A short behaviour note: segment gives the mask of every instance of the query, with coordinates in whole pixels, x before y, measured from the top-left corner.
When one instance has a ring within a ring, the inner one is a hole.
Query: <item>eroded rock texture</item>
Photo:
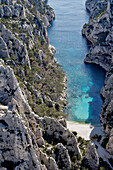
[[[112,2],[108,1],[91,1],[87,0],[86,2],[86,6],[89,11],[90,11],[91,15],[89,21],[89,23],[84,25],[83,29],[83,33],[92,44],[92,46],[90,49],[90,50],[85,59],[85,62],[90,63],[95,63],[99,65],[105,69],[105,70],[109,70],[112,60],[112,47],[113,49],[112,43],[113,39],[112,34],[112,23],[111,21],[113,16],[111,11],[112,9]]]
[[[29,134],[27,129],[24,125],[20,117],[16,112],[8,111],[6,113],[3,111],[1,111],[0,114],[0,167],[8,169],[33,169],[40,170],[41,168],[41,166],[38,160],[38,158],[36,154],[34,148],[33,150],[33,145]]]
[[[47,28],[55,16],[53,10],[41,0],[19,0],[21,1],[13,0],[0,0],[0,78],[0,169],[5,170],[22,170],[26,169],[31,170],[56,170],[60,169],[62,170],[67,169],[67,170],[84,168],[81,165],[82,155],[76,138],[73,133],[67,129],[66,121],[63,118],[62,110],[66,103],[65,83],[66,79],[65,75],[58,65],[53,55],[55,52],[55,48],[49,44]],[[87,7],[91,12],[90,24],[84,26],[83,32],[86,36],[93,44],[88,56],[86,57],[86,61],[99,64],[107,70],[110,68],[110,64],[112,60],[112,31],[111,27],[112,23],[112,14],[111,10],[112,4],[106,1],[95,1],[87,1]],[[113,154],[112,149],[112,79],[112,66],[106,78],[105,86],[102,91],[102,94],[104,101],[103,109],[101,115],[101,120],[106,134],[110,136],[109,140],[106,146],[107,151]],[[98,165],[98,157],[96,154],[95,146],[90,144],[86,150],[85,158],[88,160],[88,168],[97,169]],[[108,115],[111,116],[109,121]],[[100,11],[102,16],[100,18]],[[53,115],[56,119],[52,118]]]
[[[101,123],[106,136],[105,148],[112,156],[113,154],[112,144],[113,140],[112,138],[113,126],[113,58],[113,9],[113,1],[111,0],[97,0],[91,1],[93,0],[87,0],[86,3],[86,7],[90,12],[90,16],[89,23],[84,25],[83,29],[83,33],[92,44],[92,45],[85,59],[85,62],[90,63],[95,63],[99,65],[104,68],[107,72],[105,82],[105,84],[101,91],[101,95],[103,100],[103,104],[100,116]]]
[[[41,168],[50,170],[54,169],[58,169],[58,167],[61,167],[63,161],[63,166],[69,169],[71,168],[70,156],[78,155],[79,157],[80,153],[75,136],[61,124],[57,121],[48,117],[40,118],[32,112],[25,95],[22,92],[20,88],[17,80],[12,69],[8,66],[4,66],[4,62],[2,59],[0,62],[0,101],[2,104],[0,107],[0,159],[0,166],[8,169],[9,167],[13,169],[41,169]],[[45,147],[45,139],[47,139],[49,143],[53,144],[57,144],[55,148],[54,156],[47,156],[39,147]],[[66,121],[60,120],[65,125],[66,127]],[[56,155],[56,151],[58,148],[58,155]],[[39,127],[41,123],[42,127]],[[58,144],[59,142],[60,140],[60,144]],[[61,155],[61,160],[60,158]]]
[[[86,151],[85,156],[83,159],[83,163],[86,168],[94,170],[98,170],[99,166],[99,160],[97,152],[94,144],[91,143],[90,142]]]

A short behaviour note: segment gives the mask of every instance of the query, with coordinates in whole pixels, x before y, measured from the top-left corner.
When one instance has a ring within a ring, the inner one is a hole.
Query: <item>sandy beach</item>
[[[86,140],[90,140],[90,137],[94,135],[95,134],[102,135],[103,133],[101,129],[101,128],[100,124],[99,126],[95,126],[88,124],[84,124],[76,122],[71,121],[67,121],[67,128],[71,131],[76,131],[77,132],[77,136],[80,136]]]

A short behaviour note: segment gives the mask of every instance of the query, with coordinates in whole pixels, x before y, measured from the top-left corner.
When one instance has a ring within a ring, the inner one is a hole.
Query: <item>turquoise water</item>
[[[63,1],[59,0],[49,0],[48,4],[53,8],[56,16],[56,18],[52,24],[48,31],[50,42],[56,48],[56,52],[55,56],[57,59],[58,63],[62,65],[68,79],[67,84],[67,98],[68,104],[65,112],[68,116],[68,120],[71,120],[80,122],[84,122],[94,124],[99,124],[99,116],[101,109],[102,101],[100,95],[100,91],[104,83],[105,75],[105,71],[98,66],[91,64],[85,64],[84,61],[85,56],[88,52],[90,44],[87,41],[82,35],[81,30],[84,23],[88,22],[89,15],[85,8],[85,0],[67,0]]]

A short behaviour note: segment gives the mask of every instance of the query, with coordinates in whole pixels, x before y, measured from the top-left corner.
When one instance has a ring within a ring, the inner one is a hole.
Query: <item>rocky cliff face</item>
[[[111,10],[111,6],[110,1],[90,1],[86,1],[86,5],[87,9],[91,12],[91,17],[90,15],[89,23],[84,25],[83,29],[83,33],[92,44],[92,47],[91,47],[89,52],[85,59],[85,62],[90,63],[95,63],[99,65],[108,71],[110,67],[110,65],[112,61],[112,24],[111,20],[112,20]]]
[[[53,10],[42,0],[0,0],[0,170],[22,170],[26,169],[31,170],[58,170],[93,169],[98,169],[99,165],[99,161],[95,146],[79,137],[77,137],[71,132],[67,128],[66,121],[63,119],[64,115],[62,111],[64,106],[66,105],[65,83],[66,79],[65,74],[62,70],[60,65],[57,64],[54,56],[55,48],[49,44],[49,41],[47,32],[47,28],[55,17]],[[108,75],[108,82],[106,79],[106,86],[103,88],[102,93],[106,106],[111,103],[110,107],[111,109],[112,103],[111,104],[112,93],[109,95],[109,89],[112,89],[112,86],[107,84],[112,83],[112,68]],[[111,49],[109,49],[109,56],[103,64],[108,69],[111,58]],[[112,136],[106,146],[108,151],[112,153]],[[92,5],[89,0],[89,11],[96,5],[97,1]],[[86,28],[83,32],[89,37]],[[92,35],[91,42],[95,42],[95,41]],[[106,1],[103,5],[104,9],[107,3]],[[95,15],[99,12],[95,9]],[[102,115],[106,114],[108,113],[103,111]],[[103,123],[107,119],[101,119]],[[109,130],[109,134],[112,134],[112,130]],[[92,18],[94,18],[94,14],[92,11]],[[110,37],[107,38],[111,44]],[[101,10],[102,6],[98,8]],[[105,32],[108,31],[106,27]],[[105,96],[109,96],[109,101],[107,97]],[[101,63],[98,59],[99,64]],[[105,51],[107,50],[105,46]],[[109,33],[105,36],[109,35]],[[98,39],[97,35],[96,39]]]
[[[64,92],[65,88],[65,75],[63,71],[62,71],[54,58],[53,54],[55,50],[49,43],[47,31],[47,27],[51,24],[50,23],[55,17],[53,10],[41,0],[37,1],[33,0],[25,1],[15,1],[5,0],[0,2],[0,56],[4,61],[5,65],[9,65],[12,68],[21,87],[22,91],[26,93],[26,97],[31,107],[36,114],[39,110],[44,115],[53,115],[58,116],[53,113],[57,112],[59,115],[63,115],[62,111],[64,106],[66,103],[66,96]]]
[[[52,170],[53,169],[62,169],[61,166],[71,168],[71,162],[70,157],[77,156],[77,157],[81,155],[80,151],[78,147],[77,141],[74,135],[62,125],[64,120],[61,120],[62,124],[58,121],[52,118],[46,117],[42,118],[35,114],[30,107],[25,94],[23,94],[16,78],[12,70],[9,66],[5,66],[3,60],[1,60],[0,65],[0,100],[2,103],[0,106],[0,166],[3,169],[48,169]],[[46,144],[50,145],[48,148],[50,147],[50,153],[47,157]]]
[[[82,156],[77,139],[73,133],[66,128],[66,121],[63,119],[64,115],[62,111],[66,103],[66,96],[64,91],[66,87],[65,85],[66,77],[60,66],[56,62],[54,56],[55,48],[49,44],[49,41],[47,32],[47,28],[55,16],[53,10],[41,0],[0,0],[0,170],[7,170],[19,169],[23,170],[25,169],[32,170],[56,170],[60,169],[64,170],[67,169],[69,170],[81,167]]]
[[[105,1],[107,0],[98,0],[90,1],[92,0],[87,0],[86,2],[86,6],[88,10],[89,10],[91,15],[90,16],[89,23],[84,25],[83,29],[83,33],[92,44],[92,45],[85,59],[85,62],[90,63],[95,63],[99,65],[104,68],[107,72],[106,77],[105,84],[101,91],[101,95],[103,99],[103,103],[102,110],[100,116],[101,121],[103,129],[106,135],[106,139],[104,141],[104,146],[108,152],[112,155],[113,155],[113,148],[112,150],[113,142],[112,136],[113,132],[113,86],[112,88],[113,82],[113,59],[112,61],[113,55],[113,1],[111,0]]]

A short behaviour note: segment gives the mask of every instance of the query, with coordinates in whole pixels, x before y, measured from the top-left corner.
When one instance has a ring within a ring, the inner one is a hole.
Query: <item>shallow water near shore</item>
[[[87,23],[89,18],[89,14],[85,8],[85,0],[67,0],[63,1],[59,0],[49,0],[48,3],[54,10],[56,17],[51,26],[48,30],[49,39],[51,45],[55,46],[56,50],[55,56],[58,62],[58,63],[62,65],[68,79],[67,84],[67,99],[68,103],[65,112],[68,116],[68,120],[81,122],[90,123],[94,125],[99,124],[99,115],[101,110],[102,102],[100,95],[100,90],[104,84],[105,76],[105,71],[98,66],[91,64],[85,64],[84,61],[85,56],[88,52],[90,44],[87,41],[82,35],[81,31],[83,24]]]

